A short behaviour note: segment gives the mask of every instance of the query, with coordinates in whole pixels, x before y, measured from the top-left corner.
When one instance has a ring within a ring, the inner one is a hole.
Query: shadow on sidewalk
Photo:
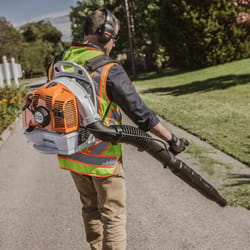
[[[230,187],[243,185],[246,184],[250,184],[250,175],[248,174],[229,174],[229,178],[235,180],[235,182],[231,184],[227,184],[226,187]]]

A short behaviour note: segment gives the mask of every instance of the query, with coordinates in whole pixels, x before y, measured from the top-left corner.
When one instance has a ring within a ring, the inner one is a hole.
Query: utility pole
[[[131,28],[130,16],[129,9],[128,0],[124,0],[125,4],[125,8],[127,23],[128,31],[129,47],[131,62],[132,72],[134,78],[136,74],[135,65],[135,60],[134,53],[133,42]]]

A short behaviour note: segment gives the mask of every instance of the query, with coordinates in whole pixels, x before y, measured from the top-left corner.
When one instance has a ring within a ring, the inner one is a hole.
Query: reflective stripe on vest
[[[89,166],[98,167],[100,166],[108,168],[113,168],[115,164],[116,158],[116,156],[106,156],[94,155],[92,152],[91,154],[83,152],[78,152],[70,156],[70,158],[69,158],[65,156],[58,155],[58,158],[67,159],[77,162],[83,162]]]
[[[98,177],[107,177],[112,175],[115,170],[115,166],[97,166],[85,163],[84,161],[84,165],[82,161],[78,161],[71,158],[66,158],[63,156],[58,156],[59,163],[61,168],[67,170],[82,174],[87,175]],[[116,162],[116,158],[114,158],[113,161]]]
[[[113,145],[111,143],[105,142],[98,140],[95,145],[89,148],[84,149],[81,151],[71,155],[58,155],[59,164],[61,168],[83,174],[92,176],[101,177],[107,177],[112,175],[115,170],[117,160],[120,160],[122,153],[121,144]],[[106,114],[103,123],[107,126],[118,124],[121,124],[121,114],[117,104],[115,103],[111,103],[107,95],[106,86],[106,82],[109,71],[113,65],[117,63],[110,63],[98,69],[93,73],[91,75],[95,83],[98,96],[98,112],[101,118]],[[70,57],[66,59],[69,61],[75,61]]]

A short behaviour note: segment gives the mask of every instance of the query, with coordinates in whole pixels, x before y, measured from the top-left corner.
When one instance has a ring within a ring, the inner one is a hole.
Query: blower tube
[[[165,147],[163,147],[158,143],[148,134],[142,130],[132,126],[126,125],[115,125],[108,127],[104,126],[100,120],[96,122],[88,125],[87,128],[94,136],[101,140],[111,142],[112,144],[123,143],[129,144],[135,146],[140,151],[145,151],[162,163],[165,168],[169,168],[173,173],[195,189],[207,198],[217,203],[222,207],[227,206],[227,201],[219,194],[217,190],[184,162],[178,159]]]

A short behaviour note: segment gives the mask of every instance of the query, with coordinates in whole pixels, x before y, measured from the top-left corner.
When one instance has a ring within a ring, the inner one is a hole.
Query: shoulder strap
[[[87,61],[86,61],[85,65],[84,65],[87,70],[92,72],[101,67],[109,63],[119,63],[119,62],[113,59],[106,55],[99,55],[101,56],[97,56]]]
[[[63,60],[64,55],[67,49],[64,49],[63,51],[55,56],[54,62],[60,61]]]
[[[53,62],[50,63],[47,68],[47,82],[49,82],[53,77],[53,65],[57,62],[62,60],[65,52],[66,52],[66,49],[64,49],[61,53],[56,55]]]

